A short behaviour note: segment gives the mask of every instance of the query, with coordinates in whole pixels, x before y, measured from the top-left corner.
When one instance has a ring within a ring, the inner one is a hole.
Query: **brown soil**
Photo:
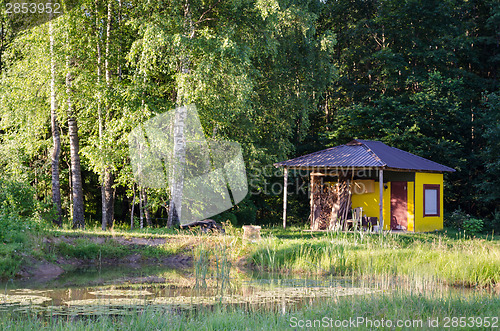
[[[44,260],[42,261],[38,261],[31,259],[30,263],[27,263],[25,267],[20,270],[17,274],[18,277],[25,278],[35,278],[39,281],[47,281],[56,278],[64,273],[64,269],[57,265]]]
[[[31,279],[35,279],[39,282],[47,281],[55,279],[65,272],[65,269],[73,269],[98,264],[105,266],[122,266],[125,268],[137,268],[141,266],[148,265],[159,264],[176,269],[184,269],[192,266],[192,257],[181,254],[159,258],[144,258],[138,254],[133,254],[119,259],[102,259],[101,261],[89,260],[80,260],[72,258],[70,259],[60,257],[53,263],[45,260],[39,261],[31,259],[18,272],[16,276],[20,278]]]
[[[77,268],[98,264],[103,266],[110,265],[134,268],[146,265],[158,264],[177,269],[184,269],[192,266],[192,257],[184,254],[180,254],[156,258],[151,258],[145,257],[137,253],[132,254],[119,258],[103,258],[99,260],[83,260],[72,258],[58,257],[56,261],[52,262],[44,260],[37,260],[30,256],[24,256],[25,263],[23,267],[17,272],[16,276],[20,278],[31,279],[35,279],[38,281],[46,281],[55,279],[65,272],[65,270],[73,270]],[[116,236],[111,237],[101,236],[58,236],[60,237],[45,238],[42,244],[49,245],[55,245],[64,242],[70,245],[75,245],[77,240],[83,239],[98,244],[102,244],[110,240],[112,240],[122,245],[133,246],[157,246],[167,244],[166,238],[143,238]],[[196,243],[188,242],[186,246],[191,246]]]

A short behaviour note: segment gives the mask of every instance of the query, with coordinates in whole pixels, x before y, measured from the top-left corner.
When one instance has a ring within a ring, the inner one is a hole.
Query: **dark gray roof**
[[[443,172],[454,172],[455,170],[451,168],[387,145],[379,141],[361,140],[354,140],[347,144],[334,147],[275,164],[275,166],[283,166],[292,168],[317,167],[371,167],[395,169]]]

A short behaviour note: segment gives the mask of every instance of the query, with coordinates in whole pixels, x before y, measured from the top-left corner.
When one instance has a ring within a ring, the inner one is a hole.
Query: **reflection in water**
[[[216,277],[206,279],[206,286],[200,289],[192,271],[169,269],[160,266],[124,270],[118,267],[109,267],[101,269],[91,268],[69,273],[50,283],[21,282],[11,281],[3,285],[4,293],[0,295],[0,311],[14,310],[20,312],[38,312],[53,315],[120,315],[145,310],[173,311],[178,312],[203,309],[211,309],[218,306],[242,308],[246,310],[262,309],[280,312],[294,311],[303,307],[316,304],[343,296],[385,295],[392,293],[407,295],[420,294],[436,298],[459,296],[478,295],[490,296],[490,293],[464,289],[451,288],[431,280],[415,279],[396,280],[392,279],[362,280],[335,277],[311,278],[299,278],[290,275],[257,273],[232,272],[230,282],[221,291],[221,286]]]

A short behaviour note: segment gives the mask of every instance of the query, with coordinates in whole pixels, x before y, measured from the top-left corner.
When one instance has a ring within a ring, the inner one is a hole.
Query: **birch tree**
[[[51,130],[53,141],[53,149],[51,155],[52,190],[52,197],[56,210],[56,215],[54,221],[55,225],[62,226],[62,215],[59,170],[59,164],[61,149],[61,144],[60,131],[57,116],[56,84],[56,67],[54,49],[54,34],[53,23],[51,20],[49,23],[50,49],[50,98]]]
[[[108,227],[112,227],[114,215],[114,204],[113,175],[111,166],[108,164],[109,160],[104,160],[102,192],[102,229],[104,230]],[[103,121],[102,127],[106,131],[106,120],[109,120],[110,116],[110,106],[109,95],[111,87],[111,75],[110,52],[112,21],[112,0],[109,0],[107,6],[106,42],[105,51],[105,74],[107,94],[106,101],[106,118],[100,120]]]

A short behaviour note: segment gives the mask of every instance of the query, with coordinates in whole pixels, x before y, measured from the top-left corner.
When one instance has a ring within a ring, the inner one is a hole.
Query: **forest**
[[[0,44],[0,225],[4,229],[20,227],[19,219],[38,218],[58,226],[83,227],[166,227],[170,191],[140,187],[132,174],[127,136],[135,126],[181,105],[196,104],[206,136],[240,143],[249,178],[249,195],[239,204],[213,219],[237,224],[280,224],[282,197],[268,188],[283,180],[273,163],[358,139],[376,140],[456,169],[445,177],[445,212],[465,213],[484,220],[485,229],[500,231],[500,96],[498,70],[500,62],[500,2],[493,0],[133,0],[77,0],[60,2],[64,14],[31,26],[12,19],[6,11],[8,1],[1,0]],[[289,196],[289,223],[299,225],[307,224],[308,202],[305,193]]]
[[[358,329],[498,329],[500,317],[500,101],[500,1],[491,0],[0,0],[0,288],[0,330],[278,330],[351,327],[354,319]],[[349,177],[311,171],[309,164],[279,167],[280,162],[340,145],[354,155],[359,147],[374,163],[353,164]],[[186,225],[184,201],[201,201],[194,210],[205,216],[205,188],[217,180],[222,184],[211,192],[231,195],[209,215],[211,229]],[[376,149],[386,145],[401,149],[392,159],[408,157],[424,162],[421,157],[437,162],[440,168],[392,166]],[[371,175],[363,179],[353,170],[365,168],[376,163],[378,186]],[[191,150],[178,141],[198,146],[210,140],[210,149]],[[213,171],[222,176],[189,182]],[[355,197],[356,181],[368,185]],[[397,223],[401,211],[406,224]]]

